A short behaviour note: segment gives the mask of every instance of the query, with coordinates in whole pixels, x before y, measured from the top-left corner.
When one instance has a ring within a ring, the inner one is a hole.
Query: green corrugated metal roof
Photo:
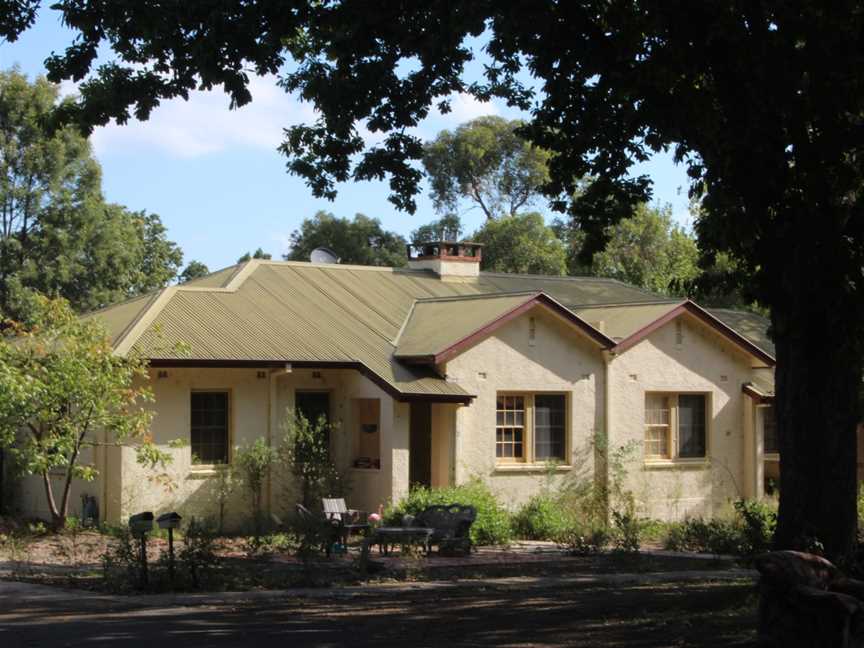
[[[680,305],[680,301],[666,301],[658,303],[635,304],[608,306],[577,307],[572,309],[577,315],[591,325],[617,341],[624,339],[658,319]]]
[[[510,312],[535,298],[537,293],[520,293],[515,294],[468,296],[416,301],[397,343],[396,356],[400,358],[433,356],[445,350]]]
[[[589,323],[603,321],[603,330],[609,337],[626,337],[679,303],[613,280],[589,277],[562,278],[486,273],[466,281],[442,281],[432,271],[255,260],[94,313],[106,323],[118,354],[134,350],[154,360],[358,363],[394,390],[403,394],[465,396],[464,390],[421,367],[402,365],[395,356],[444,347],[457,336],[464,337],[527,298],[526,293],[542,292],[563,304]],[[469,309],[454,311],[443,298],[479,296]],[[179,341],[189,345],[189,353],[179,355],[174,345]],[[715,312],[728,325],[738,328],[729,318]],[[749,329],[740,332],[751,339],[755,332]],[[441,308],[447,309],[445,327],[442,322]]]
[[[135,298],[86,314],[83,318],[98,318],[105,328],[111,341],[112,345],[116,345],[127,332],[130,327],[142,316],[160,293],[151,293]]]
[[[188,287],[224,287],[242,266],[238,265],[234,265],[222,269],[201,277],[190,280],[181,285]]]
[[[736,331],[757,346],[771,355],[775,356],[775,349],[774,344],[768,334],[770,323],[768,319],[754,313],[725,309],[707,309],[711,314]]]

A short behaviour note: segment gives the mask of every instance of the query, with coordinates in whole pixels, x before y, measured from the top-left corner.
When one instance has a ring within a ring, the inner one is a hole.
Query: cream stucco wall
[[[15,484],[15,497],[12,505],[18,512],[48,521],[51,517],[44,482],[40,476],[29,476],[19,479]],[[82,495],[96,496],[100,507],[100,515],[104,515],[103,508],[103,497],[106,490],[106,484],[111,483],[111,476],[100,473],[94,481],[89,482],[73,479],[70,491],[68,510],[70,516],[80,517],[82,513]],[[82,466],[91,466],[99,468],[104,464],[104,448],[88,448],[83,449],[78,463]],[[52,489],[57,505],[60,506],[65,480],[65,473],[61,470],[56,470],[51,473]]]
[[[115,460],[107,462],[111,486],[106,495],[110,505],[106,511],[109,521],[118,521],[136,512],[150,509],[156,514],[174,509],[185,516],[216,517],[218,510],[217,486],[220,469],[192,465],[190,445],[190,395],[193,390],[229,390],[231,447],[247,446],[260,436],[277,448],[286,432],[285,421],[293,407],[297,390],[325,391],[330,394],[331,422],[335,425],[330,437],[334,460],[349,478],[349,506],[371,510],[387,502],[393,494],[407,493],[408,405],[397,403],[367,378],[352,370],[285,370],[172,368],[161,370],[168,375],[159,379],[153,371],[154,415],[151,431],[155,443],[172,455],[173,460],[165,469],[147,470],[138,465],[132,448],[115,449]],[[351,400],[355,398],[380,398],[381,425],[381,469],[352,469],[354,442]],[[267,483],[265,498],[269,511],[281,518],[289,514],[299,499],[298,491],[287,471],[280,468]],[[249,521],[248,494],[237,488],[227,503],[225,528],[238,528]],[[184,447],[172,448],[168,444],[177,439],[185,441]]]
[[[676,329],[675,322],[669,323],[610,362],[610,448],[633,447],[627,456],[625,486],[635,494],[641,514],[660,519],[679,519],[688,515],[710,515],[720,513],[730,500],[744,495],[751,478],[747,477],[745,467],[751,460],[745,461],[747,441],[755,443],[746,433],[746,397],[741,390],[743,384],[752,378],[752,359],[713,331],[684,315],[682,329]],[[644,455],[644,409],[646,392],[687,392],[708,394],[709,417],[706,459],[663,462],[646,461]]]
[[[456,409],[455,479],[460,484],[475,475],[483,478],[509,507],[515,508],[540,489],[546,478],[546,464],[500,466],[495,459],[496,396],[499,391],[556,392],[568,394],[570,403],[570,416],[567,430],[569,466],[558,469],[557,480],[574,473],[590,478],[594,472],[592,445],[595,433],[603,428],[603,358],[597,345],[544,309],[536,308],[503,326],[492,335],[449,362],[445,369],[447,377],[478,397],[470,404]],[[530,338],[530,318],[536,322],[533,344]]]

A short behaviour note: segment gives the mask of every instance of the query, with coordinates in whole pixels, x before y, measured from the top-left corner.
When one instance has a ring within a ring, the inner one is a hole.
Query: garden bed
[[[552,543],[534,542],[516,542],[506,547],[481,547],[466,557],[425,556],[416,554],[383,556],[373,551],[365,574],[359,570],[359,546],[352,546],[348,553],[327,558],[319,557],[305,563],[298,558],[289,538],[281,536],[265,545],[265,552],[250,555],[251,539],[243,537],[219,537],[214,540],[215,563],[207,566],[209,575],[198,589],[214,591],[242,591],[262,589],[281,589],[298,586],[336,586],[393,580],[441,580],[523,576],[550,576],[572,574],[627,573],[725,569],[735,565],[729,560],[676,555],[660,551],[629,553],[610,552],[586,556],[567,556]],[[115,549],[120,541],[112,534],[87,530],[72,532],[8,536],[0,545],[0,573],[5,579],[101,591],[136,591],[137,582],[120,586],[103,578],[102,557],[106,551]],[[154,537],[147,542],[152,591],[172,590],[161,558],[167,550],[167,539]],[[175,551],[183,546],[183,540],[176,540]]]

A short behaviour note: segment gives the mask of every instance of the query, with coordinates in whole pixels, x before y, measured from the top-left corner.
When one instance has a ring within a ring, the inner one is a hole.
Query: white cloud
[[[499,115],[501,111],[495,102],[482,102],[472,95],[465,93],[459,93],[451,97],[450,103],[452,112],[442,115],[435,109],[435,115],[442,120],[458,124],[486,115]]]
[[[315,115],[311,105],[301,103],[278,87],[274,76],[252,78],[249,85],[254,101],[239,109],[229,110],[229,99],[221,89],[192,92],[188,101],[179,98],[164,102],[152,112],[148,121],[131,119],[124,125],[111,124],[96,129],[91,137],[97,155],[136,153],[144,149],[164,152],[177,157],[190,158],[219,152],[236,147],[273,150],[283,141],[283,128],[295,123],[312,121]]]
[[[274,75],[264,77],[253,77],[248,85],[254,99],[241,109],[229,110],[229,98],[221,89],[191,92],[188,102],[180,98],[165,101],[152,111],[149,120],[143,122],[133,118],[123,125],[112,123],[94,130],[91,139],[97,155],[134,155],[147,150],[182,158],[191,158],[217,153],[236,148],[247,148],[272,151],[283,141],[283,128],[294,124],[314,122],[317,114],[311,104],[301,102],[278,87]],[[483,115],[502,115],[502,107],[495,102],[481,102],[468,93],[458,93],[450,97],[451,111],[443,115],[436,106],[414,132],[424,139],[432,138],[442,128],[449,128]],[[379,143],[386,137],[380,133],[372,133],[362,124],[358,124],[358,130],[368,147]],[[65,81],[61,86],[61,95],[74,94],[77,90],[77,84]]]

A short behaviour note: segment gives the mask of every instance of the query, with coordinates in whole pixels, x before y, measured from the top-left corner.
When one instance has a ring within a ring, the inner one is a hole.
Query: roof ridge
[[[423,298],[415,298],[415,303],[441,302],[452,301],[460,301],[495,298],[503,298],[521,296],[536,296],[544,291],[538,290],[524,290],[522,291],[509,291],[489,292],[459,295],[453,295]]]
[[[333,269],[362,270],[380,272],[407,272],[429,274],[432,270],[392,266],[376,266],[356,264],[328,263],[316,263],[308,261],[281,260],[263,259],[254,259],[262,265],[289,266],[311,267]]]
[[[680,305],[684,300],[670,298],[668,299],[660,299],[652,301],[630,302],[616,302],[608,303],[586,304],[574,304],[568,305],[568,308],[577,308],[582,309],[639,306],[666,305]]]
[[[156,318],[177,291],[177,285],[164,288],[156,295],[127,327],[113,344],[114,354],[123,357],[133,346],[142,333]]]
[[[755,317],[770,323],[770,318],[758,313],[748,310],[744,310],[736,308],[702,306],[703,308],[712,312],[726,312],[740,314]]]

